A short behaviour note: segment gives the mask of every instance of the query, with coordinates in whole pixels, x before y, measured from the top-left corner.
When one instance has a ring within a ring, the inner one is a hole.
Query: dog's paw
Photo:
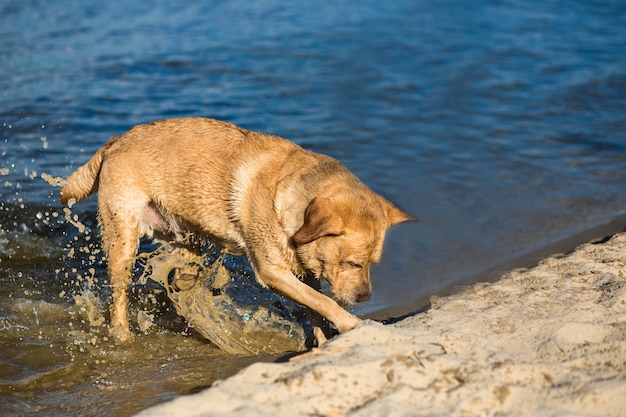
[[[334,322],[335,326],[340,333],[343,333],[348,331],[352,329],[362,323],[362,320],[357,317],[350,314],[349,313],[349,317],[347,317],[339,322]]]
[[[115,340],[122,343],[129,342],[133,340],[133,336],[128,327],[120,326],[115,326],[111,325],[109,328],[109,335]]]
[[[321,346],[328,340],[325,334],[323,329],[319,327],[314,327],[313,330],[313,334],[316,344],[317,348]]]

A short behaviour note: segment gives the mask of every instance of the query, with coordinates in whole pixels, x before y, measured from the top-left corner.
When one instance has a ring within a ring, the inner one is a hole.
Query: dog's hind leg
[[[139,226],[141,209],[137,203],[132,204],[134,198],[126,199],[119,195],[110,200],[111,195],[100,192],[98,206],[105,253],[107,260],[107,266],[112,292],[112,301],[110,307],[110,333],[122,341],[129,340],[131,336],[128,318],[128,294],[135,258],[139,243]]]

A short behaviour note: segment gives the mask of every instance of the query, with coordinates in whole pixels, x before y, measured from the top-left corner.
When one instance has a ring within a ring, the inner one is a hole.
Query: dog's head
[[[369,299],[371,293],[370,266],[380,260],[382,253],[384,240],[387,229],[395,224],[405,221],[417,220],[371,191],[366,193],[347,193],[330,197],[317,197],[310,202],[304,213],[304,223],[294,235],[292,240],[304,269],[319,279],[325,280],[330,284],[334,298],[340,303],[349,305]]]

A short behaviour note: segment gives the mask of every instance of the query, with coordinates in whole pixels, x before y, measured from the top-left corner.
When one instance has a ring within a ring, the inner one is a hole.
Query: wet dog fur
[[[333,323],[340,333],[352,329],[361,321],[340,306],[368,300],[371,294],[370,265],[380,260],[387,229],[397,223],[415,219],[368,188],[334,158],[305,150],[292,142],[279,137],[245,130],[229,123],[203,118],[167,119],[138,126],[102,146],[87,163],[69,176],[60,193],[62,203],[71,204],[97,192],[99,220],[112,292],[110,332],[122,341],[131,338],[127,313],[128,291],[139,240],[144,235],[170,243],[183,242],[188,232],[213,241],[230,252],[247,256],[260,283],[304,306],[320,344],[330,335],[323,318]],[[334,300],[319,292],[319,279],[329,282]]]

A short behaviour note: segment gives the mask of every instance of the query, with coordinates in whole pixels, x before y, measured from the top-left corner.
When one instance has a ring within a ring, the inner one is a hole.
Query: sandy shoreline
[[[458,294],[432,299],[432,309],[387,326],[369,321],[313,351],[296,357],[287,363],[257,363],[205,391],[145,410],[140,416],[477,416],[485,415],[626,416],[626,232],[599,244],[585,244],[566,256],[548,258],[532,268],[510,272],[494,283],[471,285]]]

